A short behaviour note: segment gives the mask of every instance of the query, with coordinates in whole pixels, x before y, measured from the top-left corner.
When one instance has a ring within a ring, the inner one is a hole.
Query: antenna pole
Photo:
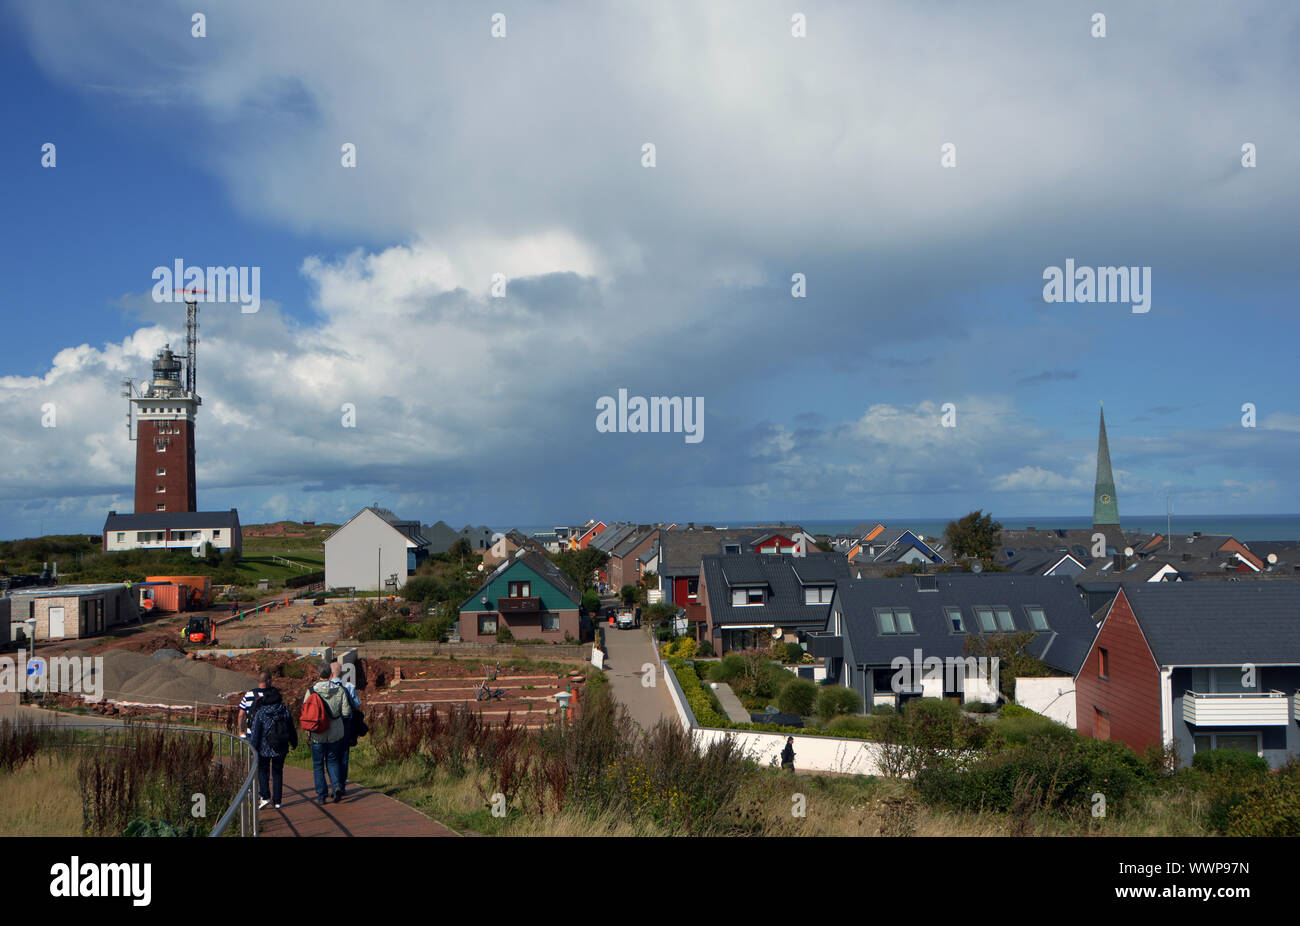
[[[192,297],[186,300],[186,351],[187,355],[186,372],[186,391],[192,395],[196,392],[197,326],[197,299]]]

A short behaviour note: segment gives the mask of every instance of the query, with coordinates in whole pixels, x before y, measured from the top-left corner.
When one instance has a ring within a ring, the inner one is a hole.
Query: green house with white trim
[[[558,643],[579,642],[582,637],[582,622],[580,614],[581,591],[567,575],[548,559],[535,551],[521,551],[497,567],[480,588],[461,606],[459,623],[462,642],[498,643],[498,635],[504,628],[514,640],[541,640]]]

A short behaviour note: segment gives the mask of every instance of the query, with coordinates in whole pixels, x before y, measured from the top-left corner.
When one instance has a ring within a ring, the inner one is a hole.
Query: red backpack
[[[300,721],[302,729],[310,733],[327,733],[330,729],[332,718],[326,703],[320,694],[312,691],[303,706]]]

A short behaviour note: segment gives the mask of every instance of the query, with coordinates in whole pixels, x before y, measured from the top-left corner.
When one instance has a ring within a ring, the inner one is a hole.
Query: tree
[[[620,590],[620,596],[622,603],[625,607],[629,607],[633,606],[637,598],[637,588],[632,585],[624,585]]]
[[[580,550],[566,550],[556,554],[549,554],[550,559],[577,584],[579,588],[585,589],[593,585],[596,572],[604,567],[608,560],[608,554],[593,547]]]
[[[999,692],[1008,703],[1015,703],[1015,681],[1017,677],[1046,677],[1056,674],[1040,659],[1026,651],[1038,635],[1031,631],[1021,631],[1016,633],[1002,632],[984,635],[968,634],[964,644],[964,650],[967,655],[997,659]]]
[[[467,539],[463,537],[459,537],[451,546],[448,550],[446,554],[449,559],[458,560],[463,569],[466,559],[473,556],[473,550]]]
[[[992,520],[992,515],[983,514],[982,510],[975,510],[957,521],[949,521],[946,532],[954,557],[978,557],[984,559],[991,559],[1000,544],[1001,524]]]

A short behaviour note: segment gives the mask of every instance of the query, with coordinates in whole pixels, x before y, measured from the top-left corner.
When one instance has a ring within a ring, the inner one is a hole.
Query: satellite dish
[[[1278,557],[1276,553],[1268,553],[1267,560],[1270,565],[1275,565],[1278,561]]]
[[[771,628],[771,636],[775,639],[781,639],[783,635],[783,630],[780,626]]]
[[[983,566],[981,561],[976,560],[971,566],[971,571],[975,573],[981,573],[983,570]]]
[[[478,572],[483,572],[485,568],[484,564],[480,562],[477,567]]]
[[[1134,556],[1134,550],[1131,546],[1125,547],[1124,554],[1126,556]]]

